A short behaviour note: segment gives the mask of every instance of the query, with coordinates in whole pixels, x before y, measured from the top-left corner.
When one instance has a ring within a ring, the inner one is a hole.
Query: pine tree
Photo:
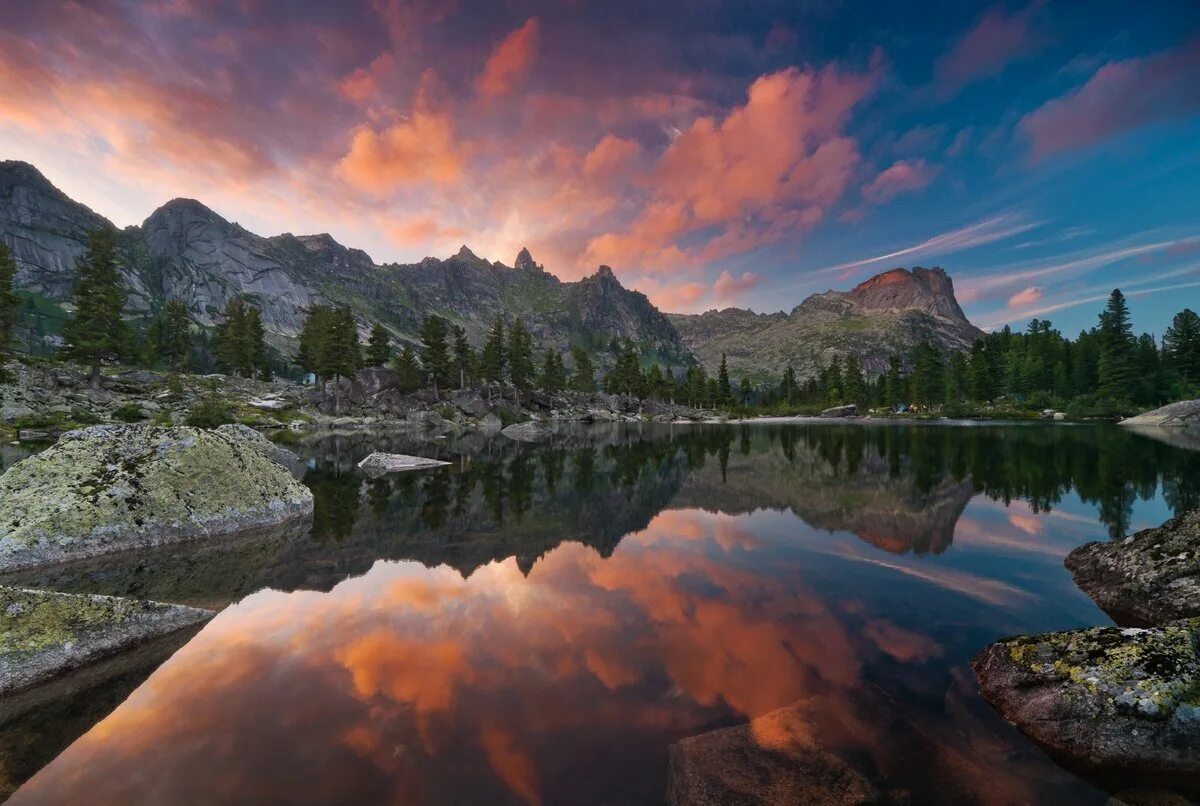
[[[240,368],[247,377],[253,377],[256,371],[265,379],[270,379],[270,371],[267,361],[265,333],[260,310],[255,306],[247,305],[241,331],[238,336]]]
[[[369,338],[366,353],[367,366],[378,367],[386,366],[391,358],[390,334],[384,326],[378,322],[373,325]]]
[[[155,355],[165,361],[172,372],[178,372],[186,367],[189,360],[193,343],[191,328],[191,319],[185,304],[175,298],[166,302],[156,321],[154,342],[155,346]]]
[[[1101,349],[1098,370],[1099,395],[1112,400],[1133,400],[1136,383],[1136,370],[1134,358],[1134,340],[1125,298],[1119,289],[1114,289],[1104,310],[1100,315],[1099,334],[1101,338]]]
[[[7,355],[14,336],[22,300],[15,293],[15,283],[16,265],[7,244],[0,240],[0,359]]]
[[[62,330],[68,344],[67,355],[91,366],[90,384],[92,388],[100,388],[100,366],[103,361],[118,359],[129,346],[129,331],[121,315],[125,302],[125,296],[118,271],[116,251],[116,234],[113,230],[101,229],[90,234],[88,250],[77,264],[78,279],[74,291],[75,314]]]
[[[299,343],[297,361],[303,370],[314,374],[319,380],[324,370],[324,353],[328,346],[335,311],[327,305],[314,305],[309,309],[299,337]]]
[[[748,406],[749,404],[752,393],[752,387],[749,378],[743,377],[740,382],[739,391],[739,402],[744,406]]]
[[[504,380],[508,359],[504,323],[502,318],[498,316],[488,336],[483,349],[480,361],[480,373],[484,380],[495,383]]]
[[[895,408],[898,404],[905,403],[904,386],[901,361],[899,355],[893,354],[888,358],[888,368],[884,377],[884,403],[889,408]]]
[[[844,399],[849,402],[861,407],[865,407],[867,403],[867,394],[866,383],[858,356],[852,353],[846,359],[843,375],[843,385]]]
[[[416,356],[411,346],[406,344],[400,352],[392,361],[392,367],[397,375],[397,384],[399,389],[406,392],[414,391],[421,386],[421,369],[418,364]]]
[[[524,390],[530,388],[534,382],[536,370],[534,363],[532,340],[521,319],[519,317],[513,324],[509,332],[508,349],[509,375],[514,386],[519,390]]]
[[[421,363],[427,379],[433,386],[436,399],[440,387],[448,386],[450,382],[451,365],[447,342],[448,328],[446,321],[437,315],[430,315],[425,319],[420,332],[420,337],[423,345],[421,351]]]
[[[967,397],[969,382],[969,371],[967,358],[963,352],[955,351],[950,358],[946,379],[947,385],[945,399],[951,402],[963,402]]]
[[[571,388],[576,391],[586,393],[591,393],[595,391],[595,369],[590,356],[582,347],[576,346],[572,348],[572,356],[575,367],[570,383]]]
[[[728,369],[726,353],[722,353],[721,360],[718,372],[718,391],[719,403],[723,405],[728,405],[732,400],[732,389]]]
[[[356,322],[349,308],[342,307],[334,310],[330,318],[328,335],[325,347],[322,351],[322,363],[320,374],[335,379],[335,412],[340,414],[340,378],[354,374],[361,367],[362,357]]]
[[[1190,309],[1185,309],[1174,316],[1171,324],[1164,333],[1163,344],[1164,358],[1171,369],[1181,380],[1183,394],[1192,394],[1200,384],[1200,316]]]
[[[476,360],[474,351],[467,340],[466,333],[462,327],[455,325],[453,329],[454,342],[453,349],[452,372],[457,377],[460,389],[465,388],[469,380],[474,377]]]
[[[545,352],[539,383],[542,390],[549,394],[555,394],[561,391],[566,385],[565,369],[561,357],[557,351],[548,348]]]
[[[931,406],[941,403],[945,390],[942,357],[935,347],[927,341],[916,347],[913,363],[913,390],[916,401],[924,405]]]
[[[794,405],[798,402],[800,390],[798,385],[794,368],[789,364],[784,371],[780,385],[779,393],[780,398],[789,404]]]

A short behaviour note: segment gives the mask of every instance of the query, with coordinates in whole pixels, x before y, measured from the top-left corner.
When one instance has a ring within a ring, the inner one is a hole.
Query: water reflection
[[[292,446],[305,457],[316,504],[311,531],[280,540],[261,552],[253,594],[225,610],[115,711],[18,792],[13,802],[658,802],[666,790],[666,749],[673,741],[801,703],[828,747],[919,802],[1103,802],[1099,792],[1047,760],[979,701],[965,661],[977,648],[1001,635],[1106,622],[1106,618],[1071,584],[1060,559],[1074,544],[1156,521],[1197,496],[1196,455],[1111,428],[819,427],[609,429],[533,445],[475,436],[431,444],[369,434],[340,435]],[[446,469],[367,480],[353,471],[354,462],[372,450],[420,453],[452,462]],[[76,577],[81,587],[111,578],[94,569]]]

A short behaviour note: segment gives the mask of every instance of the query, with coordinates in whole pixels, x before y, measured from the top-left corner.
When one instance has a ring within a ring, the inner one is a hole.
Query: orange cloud
[[[1008,308],[1021,308],[1035,303],[1044,297],[1044,289],[1037,286],[1030,286],[1012,295],[1008,301]]]
[[[456,140],[453,121],[448,113],[434,110],[420,100],[410,118],[378,130],[366,125],[359,128],[352,137],[348,151],[336,166],[344,179],[357,189],[385,198],[408,186],[425,182],[446,186],[459,180],[463,173],[466,156],[460,143]]]
[[[531,17],[519,28],[511,32],[494,48],[476,82],[477,93],[484,99],[492,99],[511,94],[524,79],[530,69],[537,49],[539,37],[539,23],[536,17]]]
[[[757,285],[760,279],[758,275],[752,272],[743,272],[739,278],[735,278],[727,271],[723,271],[718,277],[714,285],[715,296],[718,301],[727,301],[734,300]]]
[[[367,67],[357,69],[339,82],[338,89],[342,96],[354,103],[365,106],[376,100],[381,92],[381,84],[395,69],[395,58],[389,51],[376,57]]]
[[[940,169],[936,166],[929,166],[923,158],[912,160],[899,160],[877,175],[863,190],[863,198],[871,203],[878,204],[885,203],[901,193],[914,191],[926,187],[937,175]]]

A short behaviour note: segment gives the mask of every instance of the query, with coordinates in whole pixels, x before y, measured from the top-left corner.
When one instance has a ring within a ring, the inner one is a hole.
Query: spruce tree
[[[340,377],[351,376],[361,367],[362,357],[356,322],[349,308],[341,307],[331,313],[327,341],[322,354],[322,362],[321,375],[335,379],[335,412],[340,414]]]
[[[752,387],[749,378],[743,377],[740,382],[739,393],[739,401],[744,406],[748,406],[749,404],[752,393]]]
[[[437,315],[426,316],[420,332],[422,346],[420,358],[428,382],[433,386],[436,399],[439,389],[450,384],[451,362],[447,343],[448,327],[446,321]]]
[[[167,301],[156,320],[155,335],[155,355],[164,361],[173,373],[185,369],[190,358],[193,341],[191,329],[192,322],[186,306],[180,300],[172,299]]]
[[[725,353],[722,354],[718,372],[718,391],[719,403],[723,405],[728,405],[732,400],[732,389],[728,370],[727,357]]]
[[[509,372],[511,381],[518,390],[528,389],[532,386],[536,371],[534,363],[532,341],[529,333],[525,328],[522,320],[518,318],[513,324],[509,332],[508,347]]]
[[[16,265],[7,244],[0,240],[0,360],[8,354],[13,340],[22,300],[15,293],[15,283]]]
[[[539,383],[542,390],[549,394],[555,394],[561,391],[566,385],[565,369],[560,354],[552,348],[548,348],[544,355]]]
[[[505,329],[503,319],[498,315],[489,333],[483,349],[480,361],[480,373],[484,380],[495,383],[504,380],[508,360],[507,347],[505,340]]]
[[[866,383],[858,356],[852,353],[847,356],[843,376],[843,395],[846,401],[861,407],[865,407],[867,403],[867,396]]]
[[[571,388],[576,391],[586,393],[593,393],[595,389],[595,368],[590,356],[582,347],[576,346],[572,348],[572,356],[575,367],[570,383]]]
[[[961,352],[955,351],[950,358],[946,381],[947,386],[945,399],[951,402],[962,402],[967,398],[969,383],[969,371],[967,357]]]
[[[798,401],[800,392],[794,368],[789,364],[785,369],[781,381],[779,391],[779,397],[789,405],[795,405]]]
[[[453,329],[454,342],[453,349],[452,371],[458,381],[460,389],[465,388],[474,375],[476,360],[475,354],[468,341],[463,327],[455,325]]]
[[[90,382],[91,388],[99,388],[101,362],[118,359],[129,346],[129,331],[121,315],[126,300],[118,271],[116,249],[116,233],[109,229],[101,229],[90,234],[88,249],[77,265],[78,278],[74,290],[75,312],[62,331],[68,344],[67,355],[91,366]]]
[[[935,347],[928,342],[924,342],[916,348],[913,363],[913,390],[916,401],[924,405],[931,406],[941,403],[945,390],[942,357]]]
[[[387,366],[391,356],[390,333],[378,322],[373,325],[368,342],[366,353],[366,361],[368,366],[377,367]]]
[[[1185,309],[1174,316],[1171,324],[1164,333],[1163,344],[1164,359],[1181,382],[1183,394],[1192,395],[1200,385],[1200,316],[1190,309]]]
[[[246,309],[245,301],[240,297],[234,297],[228,301],[222,315],[222,321],[217,324],[213,340],[213,351],[218,364],[231,373],[236,375],[240,369],[242,344],[240,336],[245,327]]]
[[[401,351],[393,360],[392,367],[397,375],[397,384],[402,391],[409,392],[416,390],[421,384],[421,370],[418,364],[416,356],[411,346],[406,344]]]
[[[1133,399],[1136,382],[1136,370],[1134,358],[1135,343],[1129,318],[1129,312],[1124,296],[1119,289],[1114,289],[1104,310],[1100,315],[1099,334],[1101,338],[1101,348],[1098,369],[1099,392],[1102,397],[1116,401]]]
[[[246,377],[253,377],[257,371],[264,379],[270,380],[270,370],[268,365],[265,341],[265,333],[260,310],[252,305],[247,305],[241,330],[238,334],[238,355],[239,367]]]
[[[894,408],[899,404],[904,403],[904,386],[901,361],[899,355],[893,354],[888,358],[888,367],[884,379],[883,389],[884,403],[888,408]]]

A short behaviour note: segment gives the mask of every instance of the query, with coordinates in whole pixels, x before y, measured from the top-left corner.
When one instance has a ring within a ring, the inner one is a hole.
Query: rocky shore
[[[971,662],[984,697],[1010,722],[1067,764],[1102,774],[1118,769],[1160,782],[1178,782],[1193,788],[1200,784],[1200,511],[1193,511],[1121,540],[1083,545],[1070,553],[1065,562],[1081,588],[1121,625],[1004,639],[982,650]]]

